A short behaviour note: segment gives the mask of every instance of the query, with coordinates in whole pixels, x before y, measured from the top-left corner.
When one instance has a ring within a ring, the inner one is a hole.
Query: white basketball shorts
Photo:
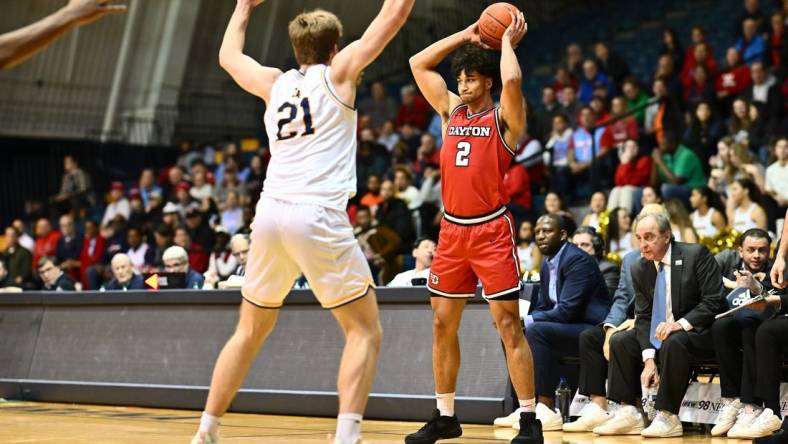
[[[243,297],[252,304],[265,308],[279,308],[301,273],[305,275],[314,294],[323,307],[327,309],[336,308],[365,296],[369,289],[374,283],[368,263],[354,235],[347,214],[343,211],[312,204],[293,203],[262,196],[257,205],[251,235],[251,243],[242,291]]]

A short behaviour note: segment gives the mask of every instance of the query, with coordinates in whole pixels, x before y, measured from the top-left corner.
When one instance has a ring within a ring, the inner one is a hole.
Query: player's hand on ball
[[[482,42],[480,35],[479,28],[479,23],[478,21],[467,27],[464,32],[469,43],[474,45],[479,46],[485,49],[493,49],[488,45]]]
[[[511,23],[504,33],[503,35],[503,39],[508,39],[512,47],[516,47],[527,32],[527,23],[525,22],[524,15],[520,10],[516,13],[509,12],[512,19]]]

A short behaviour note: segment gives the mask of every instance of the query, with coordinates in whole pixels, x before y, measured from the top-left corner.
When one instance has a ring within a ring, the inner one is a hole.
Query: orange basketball
[[[483,11],[479,20],[479,31],[480,37],[483,43],[493,48],[501,49],[501,39],[505,31],[512,21],[510,12],[515,14],[519,12],[518,8],[506,2],[499,2],[491,5]]]

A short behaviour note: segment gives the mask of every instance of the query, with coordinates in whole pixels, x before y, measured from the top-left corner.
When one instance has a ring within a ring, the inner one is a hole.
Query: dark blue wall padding
[[[29,293],[0,296],[0,396],[16,399],[202,409],[215,360],[237,322],[240,294],[236,291],[142,291],[121,293]],[[339,328],[330,313],[319,306],[309,290],[293,290],[280,314],[277,325],[253,366],[231,409],[235,411],[322,416],[336,415],[336,373],[344,342]],[[427,418],[434,404],[431,358],[432,335],[429,297],[424,289],[381,289],[377,289],[384,335],[376,378],[366,417],[383,419],[420,420]],[[486,303],[477,298],[466,306],[460,331],[462,360],[457,391],[457,410],[463,421],[488,422],[504,413],[508,378],[503,350]]]

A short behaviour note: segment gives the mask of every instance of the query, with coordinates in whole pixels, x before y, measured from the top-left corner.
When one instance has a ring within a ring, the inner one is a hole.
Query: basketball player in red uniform
[[[438,245],[428,282],[433,312],[433,369],[436,389],[437,407],[431,420],[417,432],[406,437],[407,444],[433,444],[436,440],[458,437],[463,432],[454,410],[454,397],[460,361],[458,330],[466,299],[474,296],[479,279],[505,349],[509,374],[520,402],[520,432],[511,442],[515,444],[543,443],[541,424],[535,417],[534,381],[532,356],[520,325],[518,303],[521,286],[513,220],[505,206],[509,201],[502,179],[513,159],[515,143],[524,131],[525,119],[521,86],[521,71],[513,48],[528,30],[522,13],[517,13],[502,38],[500,77],[502,88],[500,107],[495,107],[491,94],[499,80],[497,65],[480,40],[477,23],[430,46],[410,59],[413,75],[422,93],[441,118],[444,137],[440,157],[443,204],[445,208]],[[443,59],[458,48],[452,63],[452,72],[458,83],[458,95],[450,91],[436,68]]]

